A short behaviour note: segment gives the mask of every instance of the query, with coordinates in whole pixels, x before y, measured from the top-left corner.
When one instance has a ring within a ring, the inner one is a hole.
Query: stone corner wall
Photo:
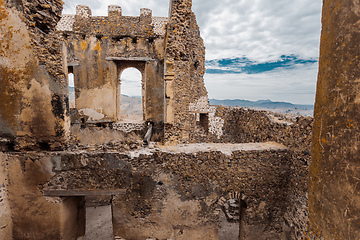
[[[237,107],[209,106],[208,132],[204,134],[204,128],[198,124],[199,128],[203,130],[203,133],[193,133],[192,138],[193,142],[206,142],[229,143],[262,143],[269,142],[280,143],[287,147],[288,156],[287,160],[289,164],[283,169],[288,171],[287,190],[287,204],[284,208],[284,212],[283,219],[285,224],[284,226],[290,239],[301,239],[305,237],[308,230],[308,219],[309,215],[308,202],[308,176],[309,166],[311,162],[311,146],[313,119],[312,117],[294,116],[265,111],[261,111]]]
[[[0,98],[0,137],[5,138],[12,142],[11,146],[16,149],[60,149],[65,147],[68,135],[69,124],[67,101],[67,81],[65,77],[61,46],[58,34],[55,30],[56,24],[60,18],[62,7],[62,1],[53,1],[47,3],[40,1],[24,1],[20,3],[16,1],[0,1],[0,36],[2,40],[0,44],[0,84],[2,91]]]
[[[191,11],[191,1],[178,1],[172,0],[170,6],[170,19],[167,27],[165,83],[166,93],[166,123],[170,125],[175,129],[180,131],[177,137],[172,136],[173,141],[182,142],[191,140],[190,133],[196,129],[196,117],[195,113],[191,111],[191,104],[196,104],[204,98],[207,103],[207,91],[205,87],[203,77],[205,70],[205,49],[196,20],[195,14]]]

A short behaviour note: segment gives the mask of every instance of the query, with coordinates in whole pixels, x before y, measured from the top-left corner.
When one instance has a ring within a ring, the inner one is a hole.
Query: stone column
[[[360,50],[359,46],[360,40],[359,22],[360,18],[360,2],[355,0],[323,0],[322,25],[319,68],[315,108],[315,121],[313,131],[313,149],[312,160],[310,168],[309,193],[310,228],[316,235],[321,236],[325,239],[357,239],[360,235],[360,183],[360,163],[359,159],[360,153],[360,119],[359,115],[360,103],[360,75],[359,62]]]

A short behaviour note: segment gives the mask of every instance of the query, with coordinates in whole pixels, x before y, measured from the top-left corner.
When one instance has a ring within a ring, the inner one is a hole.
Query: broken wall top
[[[57,31],[72,32],[89,33],[101,36],[102,35],[124,36],[139,37],[147,37],[164,36],[166,31],[166,25],[168,21],[168,17],[153,17],[151,9],[143,8],[140,9],[140,16],[123,16],[121,6],[112,5],[108,6],[108,16],[92,16],[91,10],[88,6],[82,5],[78,5],[76,8],[76,15],[63,14],[61,19],[57,26]]]

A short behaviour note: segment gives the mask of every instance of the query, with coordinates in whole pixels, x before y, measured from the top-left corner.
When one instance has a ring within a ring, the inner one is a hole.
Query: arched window
[[[135,68],[127,68],[121,73],[120,78],[121,89],[120,108],[120,115],[122,121],[136,122],[143,121],[142,87],[142,75],[140,71]]]

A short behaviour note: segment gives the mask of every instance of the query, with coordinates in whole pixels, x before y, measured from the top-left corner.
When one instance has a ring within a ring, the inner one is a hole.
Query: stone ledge
[[[98,196],[102,195],[103,196],[107,195],[108,196],[124,194],[127,191],[123,189],[115,189],[113,190],[44,190],[44,196],[53,197],[57,197],[76,196]]]
[[[235,144],[213,143],[207,143],[189,144],[185,144],[170,146],[161,147],[160,150],[164,152],[177,153],[189,153],[204,152],[219,151],[227,155],[231,155],[232,152],[237,151],[260,151],[283,150],[288,150],[284,145],[274,142],[266,142],[264,143],[245,143]]]
[[[156,60],[151,58],[145,57],[106,57],[105,60],[112,61],[141,61],[145,62],[149,61],[153,61]]]

